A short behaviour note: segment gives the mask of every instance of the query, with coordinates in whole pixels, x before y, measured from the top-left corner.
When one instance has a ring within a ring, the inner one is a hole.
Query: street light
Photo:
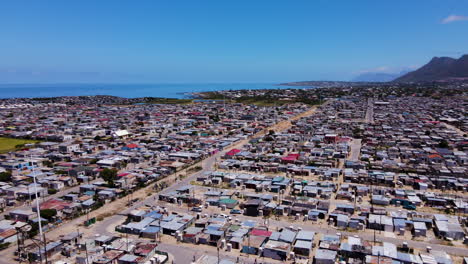
[[[32,157],[31,155],[31,157],[32,175],[33,179],[35,196],[36,200],[36,207],[38,219],[38,223],[39,227],[40,238],[43,244],[44,248],[45,261],[47,264],[47,254],[46,241],[45,236],[42,229],[42,222],[40,212],[39,197],[38,199],[37,185],[36,176],[33,164]]]

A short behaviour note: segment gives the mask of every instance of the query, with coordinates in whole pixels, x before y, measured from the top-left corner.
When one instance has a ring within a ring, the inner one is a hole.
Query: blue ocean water
[[[305,87],[297,87],[283,86],[273,83],[188,83],[182,84],[179,84],[0,84],[0,98],[21,98],[44,97],[69,96],[104,95],[109,95],[129,98],[146,97],[186,98],[190,96],[190,93],[206,91],[233,90],[258,89],[277,89],[300,88]]]

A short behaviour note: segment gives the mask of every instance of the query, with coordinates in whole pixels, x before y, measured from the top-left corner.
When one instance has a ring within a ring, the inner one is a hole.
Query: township
[[[456,96],[396,95],[391,90],[387,96],[368,97],[368,87],[357,91],[342,88],[335,96],[320,89],[320,105],[312,106],[299,102],[265,106],[222,100],[201,100],[186,104],[123,104],[102,99],[89,103],[94,97],[55,101],[4,101],[0,106],[0,137],[35,140],[0,153],[0,206],[2,210],[0,224],[0,243],[3,249],[1,263],[16,261],[89,264],[178,263],[261,263],[449,264],[468,263],[468,141],[466,132],[468,127],[466,92]],[[248,92],[258,96],[264,91],[226,91],[227,98]],[[303,91],[277,90],[291,99]]]

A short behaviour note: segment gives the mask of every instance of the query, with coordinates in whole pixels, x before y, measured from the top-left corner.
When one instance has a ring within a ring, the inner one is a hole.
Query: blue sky
[[[186,82],[275,82],[309,80],[347,80],[360,73],[368,71],[394,72],[423,65],[434,56],[446,56],[457,57],[468,52],[468,1],[435,0],[349,1],[316,0],[312,1],[216,1],[161,1],[156,0],[122,1],[86,1],[19,1],[3,1],[0,5],[0,83],[121,82],[155,83]]]

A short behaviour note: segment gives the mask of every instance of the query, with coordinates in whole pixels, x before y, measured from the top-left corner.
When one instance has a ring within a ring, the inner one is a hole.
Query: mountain
[[[394,82],[425,82],[446,80],[450,79],[459,78],[468,78],[468,55],[464,55],[458,59],[447,57],[434,57],[430,62],[418,69],[414,71],[408,73],[400,77],[395,79]]]
[[[410,71],[403,71],[399,73],[393,73],[373,72],[367,72],[360,75],[356,77],[351,81],[356,82],[389,82],[395,79],[400,77],[409,72]]]

